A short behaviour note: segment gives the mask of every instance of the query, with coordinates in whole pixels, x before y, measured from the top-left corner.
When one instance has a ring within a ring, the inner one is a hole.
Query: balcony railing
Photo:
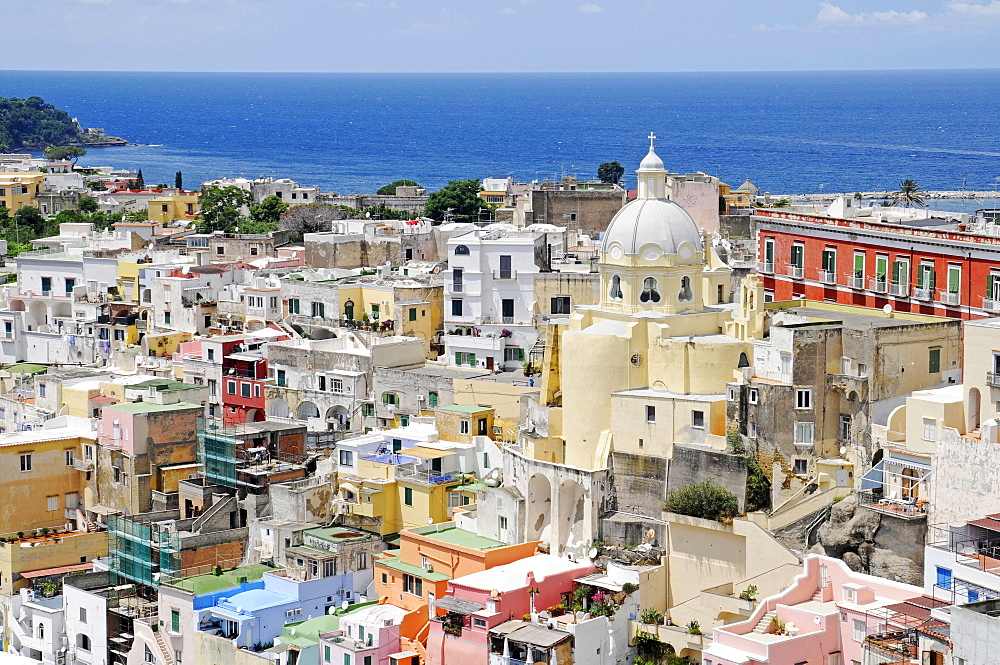
[[[804,271],[803,267],[791,265],[788,268],[788,275],[795,279],[802,279]]]
[[[517,271],[511,270],[500,270],[493,272],[493,278],[496,280],[504,280],[517,279]]]
[[[913,298],[920,300],[929,301],[933,299],[933,290],[925,288],[914,288]]]
[[[863,491],[858,493],[858,504],[880,513],[906,519],[912,519],[925,517],[927,513],[927,502],[919,499],[901,499],[887,498],[881,493]]]
[[[996,372],[987,372],[987,377],[986,382],[989,387],[1000,388],[1000,373]]]
[[[836,284],[836,273],[831,271],[820,269],[818,272],[818,278],[821,283],[830,284]]]
[[[909,287],[907,283],[902,283],[892,282],[889,286],[889,291],[891,295],[898,297],[907,297],[909,294]]]
[[[992,313],[1000,313],[1000,299],[991,298],[987,298],[983,297],[983,310]]]
[[[955,292],[945,291],[939,291],[939,301],[945,305],[956,306],[960,304],[960,294]]]
[[[422,484],[431,485],[437,485],[462,482],[462,478],[461,474],[430,471],[409,468],[404,465],[399,465],[395,471],[395,478],[400,479],[418,482]]]
[[[758,271],[762,273],[766,273],[770,274],[774,272],[774,262],[768,262],[758,262]]]
[[[864,284],[865,281],[863,275],[854,275],[848,276],[847,285],[851,288],[860,290],[865,288]]]
[[[888,283],[885,277],[876,277],[870,280],[870,290],[877,293],[883,293],[887,292]]]
[[[451,292],[464,292],[464,283],[460,282],[453,282],[451,285]]]

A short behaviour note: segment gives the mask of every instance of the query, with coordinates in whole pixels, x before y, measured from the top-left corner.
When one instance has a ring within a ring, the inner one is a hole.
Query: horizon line
[[[875,68],[853,69],[764,69],[742,70],[733,69],[703,70],[636,70],[632,71],[614,70],[510,71],[489,72],[489,76],[508,75],[531,76],[558,75],[595,75],[706,74],[811,74],[848,73],[892,73],[1000,71],[1000,67],[954,67],[922,68],[895,68],[885,69]],[[276,70],[168,70],[112,69],[77,70],[73,69],[0,69],[0,72],[17,73],[105,74],[234,74],[257,75],[271,74],[318,75],[376,75],[399,76],[469,75],[484,75],[481,71],[302,71]]]

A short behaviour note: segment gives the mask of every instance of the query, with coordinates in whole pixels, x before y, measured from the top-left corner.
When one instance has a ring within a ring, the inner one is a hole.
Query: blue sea
[[[646,134],[655,131],[659,153],[672,172],[706,171],[737,187],[748,176],[764,190],[786,194],[893,189],[903,177],[916,179],[925,189],[992,189],[1000,187],[1000,117],[990,101],[1000,88],[1000,70],[860,72],[596,74],[449,74],[445,75],[0,72],[0,96],[40,96],[66,110],[86,127],[97,127],[142,145],[91,150],[81,162],[143,170],[146,183],[173,182],[175,171],[182,170],[186,188],[221,176],[285,176],[338,193],[367,192],[403,177],[435,190],[450,180],[512,175],[522,182],[571,175],[593,178],[600,162],[619,160],[630,178],[646,150]]]

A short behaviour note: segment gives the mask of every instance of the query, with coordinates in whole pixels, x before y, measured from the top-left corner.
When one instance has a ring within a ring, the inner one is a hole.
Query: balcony
[[[774,261],[768,262],[758,262],[758,272],[770,274],[774,273]]]
[[[864,644],[867,649],[876,651],[884,655],[903,662],[911,662],[919,656],[919,639],[916,630],[897,630],[873,635],[867,637]],[[880,663],[883,658],[879,658]]]
[[[794,279],[802,279],[804,271],[803,267],[799,266],[790,265],[787,269],[788,275]]]
[[[818,272],[818,278],[821,283],[828,284],[836,284],[836,273],[831,271],[820,269]]]
[[[493,272],[493,280],[510,280],[517,279],[517,271],[511,270],[501,270]]]
[[[449,473],[437,471],[429,471],[405,465],[398,465],[395,470],[395,479],[415,482],[424,485],[441,485],[451,483],[459,483],[463,481],[463,476],[459,473]]]
[[[889,291],[891,295],[898,297],[908,297],[909,293],[909,287],[907,283],[902,283],[892,282],[889,286]]]
[[[886,293],[888,289],[888,283],[885,277],[880,277],[876,276],[876,277],[870,280],[870,290],[877,293]]]
[[[84,472],[89,472],[94,471],[95,465],[93,460],[78,459],[74,459],[73,466],[76,470]]]
[[[993,313],[1000,314],[1000,299],[990,298],[985,298],[984,296],[983,301],[982,309],[987,312]]]
[[[464,292],[465,287],[464,283],[458,282],[453,282],[451,285],[451,291],[457,293]]]
[[[954,306],[960,305],[960,294],[956,292],[944,291],[939,291],[939,301],[945,305]]]
[[[855,274],[848,276],[847,281],[847,286],[853,289],[863,290],[865,287],[865,281],[863,276]]]
[[[913,498],[903,499],[885,498],[881,492],[861,491],[858,494],[858,504],[882,514],[909,520],[927,517],[927,504],[926,500]]]
[[[919,288],[919,287],[914,290],[913,297],[918,300],[927,301],[933,300],[933,289]]]
[[[1000,388],[1000,372],[987,372],[986,382],[989,387],[996,388]]]

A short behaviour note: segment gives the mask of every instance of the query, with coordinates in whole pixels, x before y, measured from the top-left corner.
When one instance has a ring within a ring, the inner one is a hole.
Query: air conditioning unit
[[[428,572],[433,572],[433,563],[429,561],[425,561],[422,566],[423,569]]]
[[[417,397],[417,401],[419,402],[423,402],[425,399],[425,395],[421,394],[418,394]]]

